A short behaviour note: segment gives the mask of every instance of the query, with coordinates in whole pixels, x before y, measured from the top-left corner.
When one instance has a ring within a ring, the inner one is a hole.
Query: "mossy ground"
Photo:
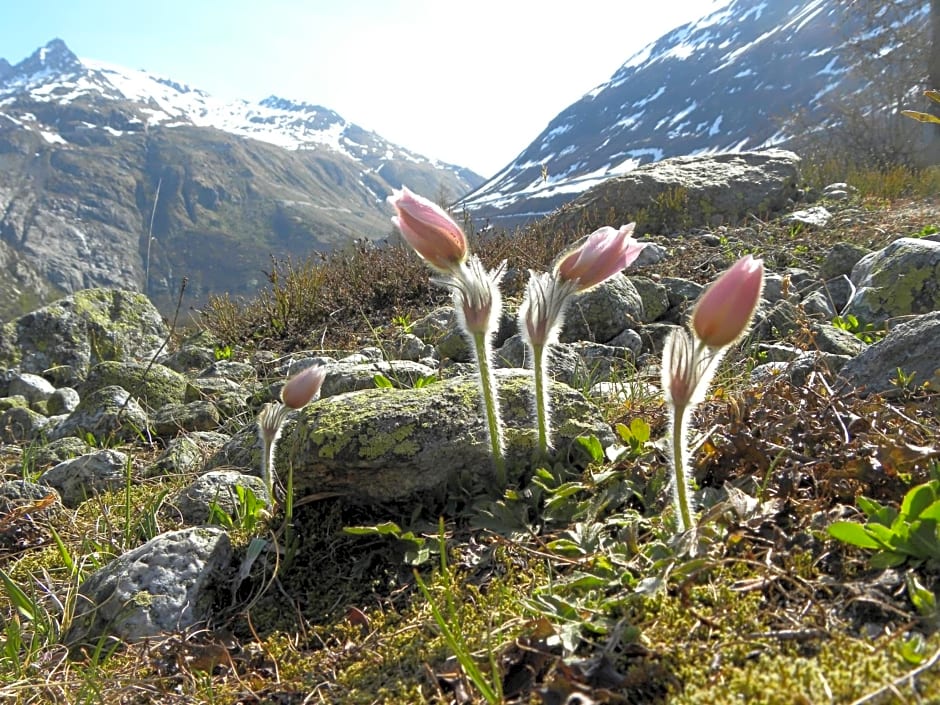
[[[833,541],[824,530],[830,521],[852,515],[860,493],[891,504],[939,468],[940,396],[912,387],[893,398],[864,399],[828,388],[824,369],[799,388],[777,381],[759,389],[748,388],[743,372],[757,363],[756,350],[743,345],[730,356],[694,427],[708,432],[693,468],[701,490],[701,531],[676,540],[663,454],[653,443],[612,462],[588,462],[576,447],[555,465],[539,469],[503,498],[483,488],[408,506],[354,507],[332,496],[299,498],[290,536],[278,511],[253,531],[272,545],[233,594],[221,593],[217,622],[206,629],[71,658],[59,643],[81,576],[159,532],[177,527],[172,513],[158,512],[168,494],[190,478],[166,478],[92,499],[76,511],[46,516],[39,506],[0,515],[0,569],[41,608],[27,615],[0,589],[0,701],[14,703],[275,703],[482,703],[455,659],[431,611],[434,605],[508,703],[940,703],[940,617],[911,603],[911,580],[938,594],[938,575],[923,564],[876,571],[865,553]],[[874,247],[940,222],[934,203],[862,200],[839,206],[841,226],[813,232],[764,221],[714,231],[722,244],[707,249],[676,239],[658,274],[707,281],[746,250],[764,255],[771,272],[790,266],[815,267],[830,244],[843,239]],[[309,347],[308,331],[324,331],[317,321],[291,322],[279,331],[263,330],[250,303],[238,313],[227,303],[217,310],[215,334],[251,356],[251,344],[261,339],[282,349]],[[407,312],[414,320],[436,297],[430,290],[342,321],[320,345],[342,349],[395,332],[391,317]],[[559,244],[521,236],[480,243],[485,259],[524,258],[518,265],[544,267]],[[645,419],[655,440],[665,433],[666,415],[660,398],[637,391],[629,400],[604,407],[611,424]],[[349,535],[342,528],[390,522],[402,527],[399,534]],[[8,480],[39,469],[14,470],[24,454],[7,447],[0,454]],[[431,603],[417,590],[413,561],[430,588]],[[440,562],[438,517],[443,517],[446,570]],[[233,537],[243,553],[252,537],[242,531]]]

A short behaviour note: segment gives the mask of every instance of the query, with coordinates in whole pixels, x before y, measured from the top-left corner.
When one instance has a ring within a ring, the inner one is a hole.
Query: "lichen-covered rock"
[[[125,641],[135,641],[168,632],[182,631],[207,621],[220,577],[229,566],[232,556],[231,544],[225,531],[219,528],[202,526],[165,533],[122,555],[87,578],[80,587],[72,626],[64,637],[65,643],[72,647],[96,643],[99,639],[110,635]]]
[[[643,322],[655,321],[667,311],[670,306],[668,292],[666,286],[647,277],[632,276],[628,279],[633,285],[639,295],[642,302],[643,316]]]
[[[46,401],[48,414],[53,415],[68,414],[75,410],[80,402],[80,396],[75,388],[67,387],[60,387],[53,392]]]
[[[232,517],[236,517],[239,506],[239,499],[236,488],[241,487],[250,490],[258,500],[266,504],[271,504],[262,478],[242,473],[235,470],[214,470],[200,476],[192,483],[178,492],[170,501],[170,506],[174,508],[187,524],[198,524],[206,522],[210,515],[210,507],[213,503]]]
[[[142,476],[146,478],[160,477],[166,475],[179,475],[197,472],[205,464],[207,459],[222,447],[230,439],[226,434],[209,431],[182,434],[169,441],[166,448],[155,461],[143,470]]]
[[[147,297],[137,292],[108,289],[87,289],[73,294],[18,318],[0,328],[0,365],[9,367],[15,365],[25,372],[55,376],[55,382],[60,385],[73,385],[85,377],[90,366],[105,360],[147,360],[157,353],[168,335],[168,330],[158,311]]]
[[[55,488],[59,493],[65,506],[72,508],[77,507],[88,498],[101,493],[123,487],[128,480],[128,457],[125,453],[110,449],[104,449],[62,462],[43,473],[38,479],[38,483]]]
[[[15,443],[32,440],[38,437],[49,423],[48,417],[27,407],[14,407],[0,413],[0,441],[7,443]]]
[[[293,466],[295,491],[299,495],[320,491],[337,491],[347,494],[352,501],[373,502],[402,499],[427,491],[440,490],[455,478],[468,482],[491,483],[493,468],[485,426],[481,411],[478,381],[471,377],[458,377],[413,390],[380,389],[362,391],[326,398],[305,407],[298,413],[296,423],[284,428],[277,461],[281,467]],[[497,375],[507,445],[506,458],[512,476],[529,468],[535,441],[531,411],[533,404],[531,374],[522,370],[497,370]],[[579,435],[594,435],[606,446],[615,440],[597,408],[578,392],[560,383],[550,384],[555,423],[553,435],[556,447],[565,448]]]
[[[889,318],[913,314],[920,314],[940,310],[940,243],[918,238],[899,238],[883,249],[865,256],[853,267],[851,279],[857,290],[846,308],[846,312],[855,315],[860,322],[879,326]]]
[[[98,440],[137,440],[148,433],[150,422],[147,414],[136,400],[122,387],[110,386],[95,391],[82,398],[75,410],[71,413],[50,432],[50,439],[56,439],[71,436],[83,437],[90,433]]]
[[[912,382],[916,386],[926,384],[930,390],[940,391],[940,310],[917,317],[893,327],[885,338],[867,348],[843,367],[840,374],[843,380],[865,393],[879,393],[900,391],[893,382],[899,368],[905,375],[914,375]]]
[[[159,409],[165,405],[182,403],[186,393],[187,381],[183,375],[158,363],[149,363],[106,361],[93,366],[90,370],[86,378],[78,387],[79,395],[83,396],[108,386],[119,386],[127,391],[144,406],[150,409]]]
[[[209,401],[195,401],[185,404],[168,404],[151,413],[151,425],[154,435],[163,438],[171,438],[182,432],[212,431],[218,428],[220,421],[220,415],[217,407]]]

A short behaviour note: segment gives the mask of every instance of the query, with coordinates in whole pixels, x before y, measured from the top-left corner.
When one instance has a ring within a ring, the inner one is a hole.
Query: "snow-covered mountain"
[[[430,160],[350,123],[329,109],[273,97],[258,102],[224,101],[173,80],[75,56],[61,40],[54,40],[19,63],[0,62],[0,280],[0,319],[64,293],[95,285],[145,290],[164,310],[173,310],[185,280],[186,305],[198,305],[209,294],[250,294],[263,284],[272,257],[303,260],[313,252],[340,248],[360,239],[380,240],[392,233],[386,196],[405,183],[419,192],[458,198],[484,181],[470,170]]]
[[[122,103],[118,115],[110,116],[115,124],[88,122],[86,129],[103,129],[114,135],[145,130],[157,126],[168,128],[181,126],[212,127],[238,136],[251,138],[289,149],[330,149],[379,171],[387,162],[406,161],[426,164],[436,169],[454,174],[457,197],[483,179],[465,168],[428,159],[345,120],[335,112],[323,107],[272,96],[258,102],[221,100],[202,90],[141,70],[135,70],[91,59],[80,59],[59,39],[54,39],[15,66],[0,59],[0,114],[10,120],[18,119],[10,109],[26,101],[70,104],[81,98],[91,99],[96,103]],[[68,142],[55,125],[33,124],[49,142]]]
[[[680,27],[635,52],[606,83],[600,84],[558,115],[517,158],[460,203],[477,221],[490,220],[502,225],[517,224],[543,216],[603,180],[631,171],[639,165],[673,156],[756,149],[785,143],[791,136],[788,120],[800,111],[808,124],[824,124],[828,114],[826,99],[853,90],[838,51],[858,18],[832,0],[733,0],[719,10]],[[930,4],[926,2],[908,21],[924,21]]]

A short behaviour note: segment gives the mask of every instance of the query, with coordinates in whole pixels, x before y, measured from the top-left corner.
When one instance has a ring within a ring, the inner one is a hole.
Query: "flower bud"
[[[460,227],[444,210],[430,200],[415,194],[404,187],[399,191],[395,191],[388,201],[397,210],[397,215],[392,218],[392,222],[398,227],[407,243],[434,269],[442,273],[452,272],[466,260],[468,251],[467,239]]]
[[[555,267],[556,276],[561,280],[576,283],[578,293],[588,290],[612,277],[634,262],[646,245],[631,237],[636,223],[631,223],[616,230],[609,226],[600,228],[593,233],[580,245],[563,254]]]
[[[748,328],[762,292],[764,272],[763,260],[754,258],[750,255],[745,255],[713,282],[708,287],[695,306],[692,316],[692,327],[698,340],[713,349],[729,345],[739,338]]]
[[[285,406],[295,409],[300,409],[312,400],[319,392],[326,375],[326,368],[321,365],[307,367],[287,381],[281,391],[281,400]]]

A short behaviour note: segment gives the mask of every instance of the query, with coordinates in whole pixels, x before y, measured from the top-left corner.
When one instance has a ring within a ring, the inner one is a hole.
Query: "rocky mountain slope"
[[[456,199],[483,181],[468,169],[430,161],[346,121],[331,110],[271,96],[259,103],[224,103],[201,91],[148,73],[77,58],[61,40],[54,40],[17,64],[0,63],[0,262],[6,282],[0,290],[0,318],[62,294],[93,286],[130,288],[146,292],[166,311],[173,308],[184,277],[188,304],[196,303],[212,292],[250,293],[257,288],[270,257],[302,256],[343,246],[361,238],[380,239],[391,233],[384,197],[404,183],[422,192]]]
[[[635,52],[606,83],[601,84],[559,114],[516,159],[460,203],[476,220],[509,226],[541,217],[603,180],[668,157],[717,152],[737,152],[786,143],[795,128],[787,121],[801,111],[806,124],[823,125],[831,115],[827,100],[858,88],[838,50],[851,34],[859,19],[832,0],[733,0],[720,10],[680,27]],[[929,4],[925,2],[906,22],[924,22]]]

